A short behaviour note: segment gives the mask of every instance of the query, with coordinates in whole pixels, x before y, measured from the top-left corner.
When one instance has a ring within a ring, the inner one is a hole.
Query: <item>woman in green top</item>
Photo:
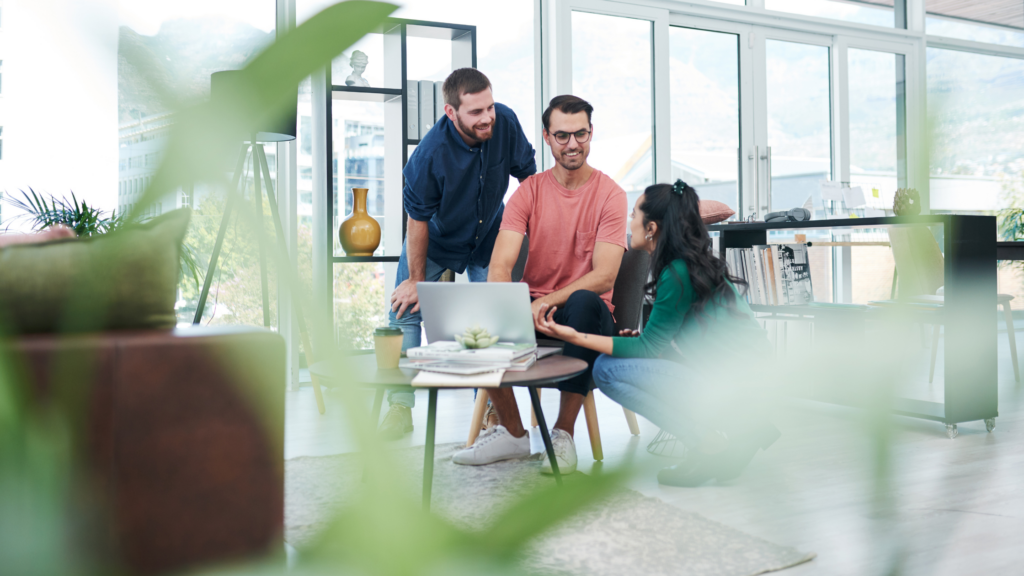
[[[648,187],[636,202],[630,224],[630,248],[650,252],[652,275],[644,289],[655,301],[643,334],[624,330],[620,338],[581,333],[553,321],[554,308],[544,311],[536,321],[539,332],[603,353],[594,364],[593,379],[606,395],[678,437],[690,449],[686,463],[659,472],[659,483],[680,486],[696,486],[714,478],[725,480],[738,476],[760,448],[767,448],[780,433],[759,414],[756,396],[750,392],[771,356],[767,337],[734,285],[744,283],[730,276],[725,263],[713,254],[712,243],[699,212],[699,200],[695,190],[680,180],[673,185],[659,184]]]

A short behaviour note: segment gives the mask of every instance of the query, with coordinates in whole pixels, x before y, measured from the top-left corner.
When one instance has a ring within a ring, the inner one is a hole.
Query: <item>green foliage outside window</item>
[[[203,324],[240,324],[261,326],[263,322],[259,245],[244,220],[236,218],[229,222],[204,314]],[[338,345],[343,348],[368,349],[373,347],[373,329],[387,322],[384,298],[383,272],[379,264],[344,264],[335,266],[333,281],[333,317]],[[198,264],[205,274],[223,215],[224,199],[211,194],[201,201],[193,217],[187,241],[196,252]],[[299,226],[297,230],[297,279],[301,288],[303,302],[312,299],[312,234],[309,226]],[[180,296],[183,304],[178,310],[178,322],[191,322],[202,284],[184,282],[180,287]],[[278,326],[278,279],[275,259],[267,256],[268,282],[271,326]],[[268,241],[277,242],[268,200],[263,197],[263,227]]]

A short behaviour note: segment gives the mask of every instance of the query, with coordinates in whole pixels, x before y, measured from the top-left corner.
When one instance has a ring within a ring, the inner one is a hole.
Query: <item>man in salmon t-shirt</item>
[[[543,115],[544,135],[556,163],[553,168],[526,179],[508,202],[490,259],[488,282],[509,282],[525,236],[529,235],[529,252],[523,279],[530,288],[535,322],[542,305],[557,307],[554,319],[583,333],[613,335],[612,290],[626,246],[626,194],[613,180],[587,163],[593,131],[591,120],[593,106],[578,97],[565,95],[554,98]],[[474,445],[452,456],[456,464],[481,465],[530,455],[530,443],[511,389],[490,389],[489,394],[501,424],[481,434]],[[570,473],[576,470],[577,460],[573,436],[575,422],[590,387],[592,365],[598,353],[567,343],[562,354],[587,361],[588,371],[558,385],[561,392],[560,410],[551,435],[560,473]],[[552,473],[550,462],[545,459],[541,472]]]

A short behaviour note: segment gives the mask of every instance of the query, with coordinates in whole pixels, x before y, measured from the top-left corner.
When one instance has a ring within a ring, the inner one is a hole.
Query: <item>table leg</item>
[[[385,390],[381,387],[377,387],[375,394],[371,415],[371,423],[375,430],[379,423],[379,416],[382,405],[383,398]]]
[[[559,486],[562,484],[561,476],[553,449],[553,447],[547,426],[542,411],[538,391],[535,386],[528,387],[534,412],[537,418],[538,426],[540,430],[544,444],[556,481]]]
[[[370,432],[376,434],[379,421],[379,415],[384,394],[384,389],[379,387],[376,390],[372,409],[371,410],[371,425],[374,429]],[[367,470],[364,469],[362,477],[362,480],[365,484],[367,476]]]
[[[424,450],[423,505],[424,510],[429,511],[431,500],[433,467],[434,463],[435,433],[436,414],[437,404],[437,394],[438,392],[436,388],[429,388],[428,414],[425,449]]]

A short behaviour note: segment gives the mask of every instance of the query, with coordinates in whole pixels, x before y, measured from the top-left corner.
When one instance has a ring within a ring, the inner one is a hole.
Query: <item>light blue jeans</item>
[[[389,311],[389,326],[399,328],[403,331],[403,339],[402,350],[421,345],[421,328],[422,318],[420,312],[410,312],[408,308],[399,319],[396,311]],[[398,404],[412,409],[415,404],[415,397],[413,393],[402,390],[388,390],[388,404]],[[396,287],[409,278],[409,270],[405,245],[403,245],[396,276]],[[434,262],[428,258],[426,262],[425,281],[430,282],[438,281],[446,268]],[[487,282],[488,268],[470,264],[466,271],[471,282]]]
[[[682,364],[668,360],[639,358],[617,358],[602,354],[596,359],[593,370],[593,381],[602,392],[625,408],[643,416],[661,428],[671,433],[691,449],[697,448],[704,434],[712,429],[701,423],[706,421],[703,411],[709,408],[709,383],[706,376]]]

